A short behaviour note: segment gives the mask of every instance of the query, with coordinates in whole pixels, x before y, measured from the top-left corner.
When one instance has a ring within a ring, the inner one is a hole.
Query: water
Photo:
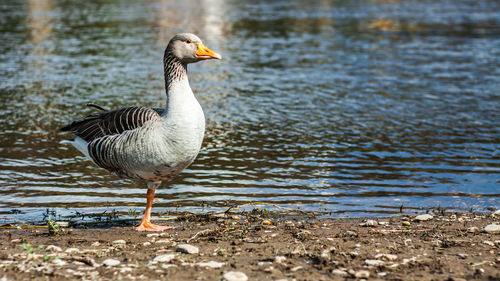
[[[48,209],[63,217],[77,213],[142,211],[145,201],[145,184],[119,179],[96,167],[73,148],[59,145],[60,141],[71,136],[58,132],[59,128],[74,119],[92,112],[85,104],[89,101],[112,109],[132,105],[162,106],[165,101],[161,60],[164,48],[174,32],[189,31],[198,34],[210,48],[222,54],[223,60],[189,65],[190,83],[204,109],[207,119],[207,132],[202,151],[193,165],[176,179],[159,190],[153,211],[162,212],[179,210],[201,212],[256,201],[332,215],[364,216],[397,213],[401,205],[408,211],[439,207],[461,210],[483,210],[500,207],[500,98],[500,2],[483,0],[393,1],[250,1],[211,0],[206,1],[70,1],[33,0],[29,1],[2,1],[0,8],[0,174],[0,221],[38,221]]]

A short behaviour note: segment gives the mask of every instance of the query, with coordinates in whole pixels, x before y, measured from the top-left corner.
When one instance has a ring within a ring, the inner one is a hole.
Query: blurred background
[[[286,0],[278,1],[196,0],[94,1],[40,0],[21,1],[3,0],[0,4],[0,209],[0,222],[37,221],[49,213],[62,217],[94,212],[141,213],[144,206],[146,189],[143,183],[120,179],[95,166],[72,147],[60,145],[60,141],[73,136],[59,132],[59,128],[70,121],[95,111],[84,104],[91,102],[110,108],[140,105],[159,107],[165,104],[162,57],[170,37],[177,32],[195,32],[209,48],[222,54],[224,60],[204,62],[189,66],[190,83],[205,112],[207,129],[204,145],[196,161],[180,176],[160,189],[153,210],[157,214],[181,211],[202,212],[254,201],[271,203],[285,207],[318,212],[326,216],[377,216],[403,212],[420,212],[435,208],[481,211],[500,206],[500,93],[500,2],[493,0],[380,0],[324,1]]]

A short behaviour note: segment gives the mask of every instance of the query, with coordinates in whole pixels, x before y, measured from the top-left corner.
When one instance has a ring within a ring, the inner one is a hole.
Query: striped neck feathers
[[[167,95],[173,84],[177,83],[183,80],[183,79],[187,79],[187,65],[171,54],[170,52],[166,51],[164,57],[164,67],[165,83],[165,87]]]

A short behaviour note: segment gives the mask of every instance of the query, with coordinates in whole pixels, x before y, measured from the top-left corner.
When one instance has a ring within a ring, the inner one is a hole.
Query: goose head
[[[173,56],[178,59],[185,64],[197,62],[202,60],[213,59],[221,59],[221,57],[218,53],[214,52],[205,46],[202,42],[200,38],[193,34],[189,33],[181,33],[175,35],[170,41],[166,49],[166,53]]]

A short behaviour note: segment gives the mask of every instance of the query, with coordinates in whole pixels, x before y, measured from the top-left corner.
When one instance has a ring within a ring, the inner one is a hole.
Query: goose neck
[[[187,64],[183,63],[178,59],[171,54],[165,51],[164,62],[165,88],[166,88],[167,96],[172,89],[175,84],[182,83],[185,79],[187,82]]]

